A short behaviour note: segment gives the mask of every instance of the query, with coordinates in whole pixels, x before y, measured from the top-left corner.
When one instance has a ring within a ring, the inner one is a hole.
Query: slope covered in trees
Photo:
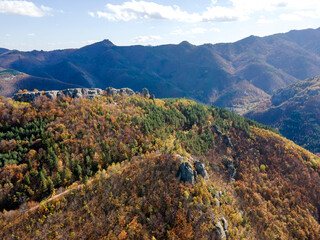
[[[105,95],[91,100],[66,98],[50,101],[42,97],[31,103],[20,103],[3,97],[0,102],[0,161],[0,204],[2,211],[0,217],[1,237],[7,239],[21,238],[26,239],[44,238],[49,239],[193,239],[222,239],[226,236],[231,239],[318,239],[320,235],[319,221],[320,161],[318,157],[273,132],[268,128],[222,109],[209,107],[184,99],[151,99],[138,95],[129,96],[123,95],[109,96]],[[188,162],[193,166],[197,160],[203,163],[207,174],[204,178],[197,174],[194,185],[180,180],[178,172],[182,162]]]
[[[265,124],[267,124],[273,127],[278,128],[282,135],[292,140],[298,144],[315,153],[320,153],[320,146],[319,142],[320,132],[320,99],[319,95],[320,83],[320,77],[318,76],[300,82],[279,90],[272,96],[271,101],[268,107],[261,111],[253,111],[247,114],[246,116]]]

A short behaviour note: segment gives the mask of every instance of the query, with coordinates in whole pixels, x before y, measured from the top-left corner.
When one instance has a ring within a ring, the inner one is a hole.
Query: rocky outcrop
[[[149,96],[149,92],[147,88],[143,88],[142,90],[142,94],[145,98],[148,94]]]
[[[226,234],[224,229],[221,223],[222,222],[217,222],[219,223],[215,224],[217,237],[216,239],[221,240],[226,239]]]
[[[229,158],[230,157],[226,157],[223,159],[223,163],[225,167],[226,168],[228,173],[230,177],[231,178],[235,178],[236,174],[236,170],[234,164],[233,159]]]
[[[181,181],[186,182],[188,182],[193,185],[195,183],[196,177],[195,171],[193,169],[192,165],[188,162],[183,162],[179,167],[178,173],[178,177]]]
[[[184,182],[188,182],[193,185],[197,180],[198,177],[199,179],[199,175],[203,177],[204,179],[208,179],[208,174],[206,170],[205,169],[204,164],[199,161],[195,161],[192,159],[190,159],[186,162],[182,162],[179,167],[178,174],[177,174],[179,179]],[[181,158],[180,158],[181,160],[183,159]]]
[[[180,155],[176,155],[176,156],[181,162],[177,175],[180,180],[184,182],[187,182],[193,185],[194,185],[201,175],[204,179],[208,179],[208,174],[203,163],[199,161],[197,161],[192,158],[187,160],[181,156]],[[227,219],[223,216],[218,217],[212,216],[217,220],[214,220],[215,229],[212,233],[211,239],[227,240],[228,230],[228,223]],[[218,198],[219,198],[223,195],[222,191],[217,191],[213,196],[215,199],[215,206],[220,209],[220,202]],[[229,158],[227,162],[230,162]],[[233,164],[232,160],[231,158],[231,163]]]
[[[14,95],[13,99],[16,101],[29,102],[34,101],[35,98],[40,96],[43,94],[40,92],[27,92],[25,93],[18,93]]]
[[[71,97],[72,98],[87,98],[91,99],[97,97],[97,96],[101,96],[103,92],[103,90],[98,88],[75,88],[73,89],[68,89],[60,91],[59,91],[57,96],[59,96],[59,94]]]
[[[204,166],[202,162],[198,161],[194,163],[195,170],[197,174],[197,175],[201,175],[204,179],[207,179],[208,177],[207,171],[206,171]]]
[[[218,136],[221,136],[222,134],[222,133],[217,125],[216,125],[212,126],[212,127],[211,131],[212,129],[212,133],[217,133]]]
[[[58,90],[60,91],[55,90],[51,91],[45,91],[18,93],[13,96],[14,100],[19,101],[29,102],[34,101],[37,97],[41,96],[45,96],[50,99],[54,99],[58,97],[67,96],[73,98],[86,98],[91,99],[96,97],[102,95],[103,91],[102,89],[96,88],[71,88],[73,89]]]
[[[110,87],[106,89],[106,94],[109,96],[114,96],[118,94],[122,94],[122,95],[124,94],[129,95],[133,95],[134,93],[134,91],[132,89],[128,88],[115,89],[115,88]]]
[[[225,138],[225,142],[227,146],[228,147],[232,149],[233,149],[233,145],[229,136],[227,135],[225,135],[224,138]]]
[[[222,217],[219,222],[218,221],[215,225],[216,229],[216,239],[223,240],[223,239],[227,239],[228,222],[225,217]]]
[[[229,226],[228,227],[228,222],[226,218],[224,217],[223,217],[219,220],[221,220],[222,224],[224,230],[226,235],[227,235],[228,228]]]

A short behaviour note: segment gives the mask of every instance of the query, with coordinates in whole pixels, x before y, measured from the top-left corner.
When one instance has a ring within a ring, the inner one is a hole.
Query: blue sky
[[[46,50],[70,48],[78,48],[107,38],[116,45],[122,46],[133,45],[159,45],[171,43],[177,43],[186,40],[193,44],[198,45],[205,43],[232,42],[251,35],[263,36],[295,29],[314,28],[320,27],[320,0],[197,0],[146,0],[142,1],[136,0],[96,0],[92,1],[86,0],[28,0],[22,1],[0,0],[0,47],[23,50]]]

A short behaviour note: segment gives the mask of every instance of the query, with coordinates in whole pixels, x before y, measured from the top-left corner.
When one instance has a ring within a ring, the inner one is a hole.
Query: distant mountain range
[[[291,85],[285,88],[278,90],[272,97],[269,105],[264,107],[262,111],[253,111],[246,114],[246,116],[262,123],[267,124],[278,129],[284,136],[292,140],[298,144],[315,153],[320,153],[320,145],[319,141],[320,135],[320,76],[318,76]]]
[[[145,87],[158,97],[185,97],[194,99],[203,103],[232,108],[236,112],[243,113],[255,107],[259,102],[269,99],[274,91],[307,78],[320,74],[320,29],[307,29],[264,37],[251,36],[234,43],[208,44],[196,46],[184,41],[177,45],[165,45],[153,47],[147,46],[135,46],[119,47],[106,40],[78,49],[73,49],[50,51],[39,51],[23,52],[15,50],[0,49],[0,66],[4,69],[13,69],[28,75],[15,81],[4,81],[0,76],[0,95],[10,96],[19,89],[24,88],[31,90],[35,88],[41,90],[60,89],[73,86],[105,88],[109,86],[118,88],[128,87],[134,90],[140,90]]]

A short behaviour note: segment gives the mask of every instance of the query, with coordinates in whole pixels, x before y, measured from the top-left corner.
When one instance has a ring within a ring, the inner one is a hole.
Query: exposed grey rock
[[[15,94],[13,98],[17,101],[21,101],[28,102],[34,101],[36,97],[42,96],[46,96],[50,99],[54,99],[58,97],[67,96],[73,98],[87,98],[91,99],[96,97],[102,95],[103,92],[104,91],[98,88],[74,88],[72,89],[68,89],[57,91],[56,90],[52,91],[33,92],[19,93]]]
[[[223,163],[227,170],[231,178],[235,178],[236,172],[236,168],[235,170],[233,159],[229,158],[230,157],[226,157],[223,159]]]
[[[225,135],[225,142],[228,148],[229,146],[232,150],[233,148],[233,147],[230,137],[227,135]]]
[[[59,92],[60,91],[47,91],[43,93],[45,94],[44,95],[50,99],[54,99],[58,97],[57,96]]]
[[[128,88],[121,88],[120,90],[120,94],[122,94],[133,95],[134,93],[134,91],[132,89]]]
[[[66,96],[68,96],[72,98],[87,98],[91,99],[101,95],[103,91],[101,89],[95,88],[75,88],[71,89],[66,89],[58,92],[58,96],[62,94]]]
[[[33,101],[36,97],[40,96],[43,94],[40,92],[28,92],[24,93],[18,93],[14,95],[13,99],[16,101],[20,101],[29,102]]]
[[[147,88],[143,88],[142,90],[142,94],[145,98],[148,94],[149,96],[149,92]]]
[[[223,217],[219,220],[221,220],[223,228],[227,236],[228,225],[228,222],[225,217]]]
[[[207,179],[208,177],[207,171],[206,171],[204,166],[202,162],[198,161],[194,163],[194,165],[197,175],[201,175],[204,179]]]
[[[219,129],[218,126],[215,125],[211,127],[213,128],[211,129],[212,133],[217,133],[219,137],[220,136],[222,135],[222,133]]]
[[[178,173],[178,177],[181,181],[186,182],[188,182],[192,184],[192,186],[195,182],[195,172],[192,167],[192,165],[188,162],[183,162],[179,167]]]
[[[226,239],[226,236],[225,231],[221,223],[222,222],[218,222],[215,226],[216,227],[217,239],[220,240]]]
[[[120,94],[125,95],[123,94],[129,95],[133,95],[134,93],[134,91],[132,89],[128,88],[115,89],[115,88],[110,87],[106,89],[106,94],[109,96],[114,96],[118,94]]]
[[[71,89],[66,89],[58,91],[55,90],[53,91],[32,92],[20,93],[15,94],[13,98],[17,101],[22,101],[29,102],[34,101],[35,98],[40,96],[42,95],[47,97],[50,99],[54,99],[60,97],[66,96],[72,98],[85,98],[92,99],[96,97],[100,96],[103,94],[103,90],[98,88],[73,88]],[[109,87],[106,90],[107,95],[111,96],[115,96],[117,94],[122,94],[133,95],[134,93],[133,89],[125,88],[117,89]]]
[[[218,209],[220,206],[220,201],[219,200],[215,198],[215,204]]]
[[[119,90],[111,87],[107,87],[109,88],[106,88],[106,94],[109,96],[114,96],[119,93]]]

